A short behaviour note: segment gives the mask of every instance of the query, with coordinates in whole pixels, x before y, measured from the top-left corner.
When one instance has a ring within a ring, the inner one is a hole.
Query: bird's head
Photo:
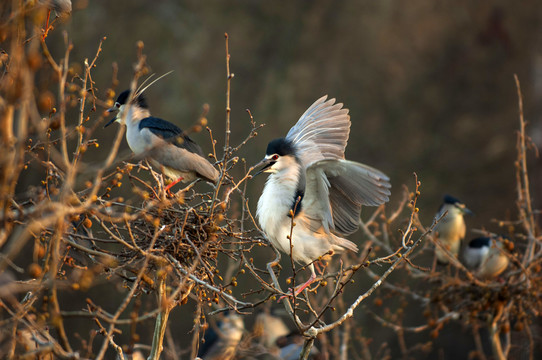
[[[117,112],[116,116],[103,126],[104,128],[110,125],[114,122],[120,122],[126,109],[128,105],[132,106],[132,111],[143,110],[148,110],[148,105],[142,93],[136,96],[130,101],[130,90],[125,90],[118,96],[113,107],[109,108],[107,111],[111,113],[113,112]]]
[[[258,175],[263,172],[272,173],[276,173],[295,165],[297,162],[295,147],[291,141],[284,138],[280,138],[271,141],[268,145],[265,157],[256,165],[253,167],[262,167],[254,176]]]
[[[444,198],[443,208],[444,207],[450,212],[459,214],[464,215],[474,215],[474,214],[470,209],[466,208],[465,204],[461,202],[461,201],[454,197],[447,194]]]
[[[470,251],[476,249],[478,249],[489,248],[491,244],[491,239],[488,237],[479,237],[470,241],[467,245],[466,251]]]

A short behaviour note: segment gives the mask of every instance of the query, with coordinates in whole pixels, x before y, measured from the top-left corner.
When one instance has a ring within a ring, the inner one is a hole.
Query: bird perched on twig
[[[436,215],[437,219],[441,218],[439,222],[435,225],[434,230],[436,234],[436,240],[440,242],[449,252],[457,258],[461,246],[461,242],[465,237],[466,231],[466,227],[464,219],[464,215],[467,214],[472,215],[473,213],[459,200],[449,195],[445,195],[444,200]],[[438,261],[443,264],[448,264],[449,259],[445,251],[438,246],[436,246],[435,253]]]
[[[200,147],[177,126],[165,120],[151,116],[148,105],[141,91],[137,92],[131,98],[129,89],[119,95],[113,108],[107,110],[111,112],[118,111],[117,116],[107,123],[104,128],[116,121],[120,122],[124,117],[127,128],[126,137],[130,149],[138,156],[145,156],[152,165],[160,169],[162,173],[174,181],[166,187],[166,191],[180,181],[187,182],[200,178],[215,184],[218,180],[220,174],[205,157]]]
[[[475,270],[475,275],[483,279],[488,279],[495,278],[498,276],[508,267],[509,259],[504,252],[503,243],[500,239],[487,237],[480,237],[470,241],[463,252],[463,257],[465,265],[469,268]]]
[[[258,165],[263,167],[256,175],[262,172],[270,173],[257,206],[257,217],[270,242],[281,251],[291,255],[294,261],[309,264],[311,275],[308,281],[295,290],[296,295],[312,283],[316,276],[313,262],[321,257],[326,258],[335,253],[339,253],[346,250],[358,251],[357,245],[343,237],[356,231],[360,224],[361,205],[378,206],[388,201],[391,187],[388,177],[378,170],[360,163],[345,160],[344,153],[349,136],[351,121],[347,111],[340,102],[335,105],[335,99],[326,100],[328,96],[324,96],[311,105],[290,130],[286,137],[273,140],[268,145],[265,157]],[[293,220],[296,225],[292,228]],[[293,233],[290,241],[291,229]]]

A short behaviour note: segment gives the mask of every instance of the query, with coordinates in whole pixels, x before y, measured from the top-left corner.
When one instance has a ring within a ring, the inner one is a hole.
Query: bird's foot
[[[326,269],[326,265],[323,261],[319,260],[317,261],[315,261],[314,264],[316,270],[321,276],[324,272],[325,267]]]

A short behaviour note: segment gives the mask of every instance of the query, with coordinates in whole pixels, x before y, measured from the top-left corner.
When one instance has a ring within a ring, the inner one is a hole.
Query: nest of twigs
[[[529,316],[528,313],[539,313],[542,309],[542,302],[539,291],[541,284],[540,277],[523,277],[513,270],[506,273],[501,277],[485,283],[475,279],[468,280],[457,279],[453,281],[449,281],[434,289],[431,297],[432,303],[442,305],[451,311],[458,313],[468,319],[486,321],[492,318],[504,308],[507,320],[521,321]]]

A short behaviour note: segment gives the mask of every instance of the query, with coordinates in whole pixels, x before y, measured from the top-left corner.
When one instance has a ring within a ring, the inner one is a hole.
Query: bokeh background
[[[346,157],[377,167],[389,175],[393,183],[392,205],[398,203],[403,183],[413,188],[413,172],[417,173],[422,183],[419,206],[421,221],[430,224],[444,194],[452,194],[465,202],[477,215],[466,220],[469,228],[484,228],[499,232],[493,220],[511,218],[516,211],[515,162],[518,122],[518,97],[513,75],[517,73],[522,87],[529,134],[540,150],[542,143],[542,2],[533,0],[478,2],[464,0],[426,1],[254,1],[213,1],[74,0],[73,15],[49,35],[47,43],[54,56],[59,57],[65,52],[61,29],[66,29],[73,44],[72,61],[81,63],[83,58],[93,58],[100,40],[106,37],[93,77],[99,96],[105,99],[105,91],[112,86],[113,63],[118,64],[119,92],[128,87],[136,57],[136,42],[143,41],[152,72],[159,74],[175,71],[145,91],[153,114],[187,128],[197,120],[204,104],[210,104],[209,124],[221,146],[224,136],[226,93],[226,73],[224,33],[228,32],[233,74],[231,96],[232,144],[239,143],[250,131],[248,108],[258,123],[265,123],[256,140],[245,146],[241,155],[252,165],[264,155],[267,142],[286,133],[310,104],[324,94],[334,97],[350,109],[352,127]],[[531,155],[529,162],[535,209],[541,207],[542,162]],[[98,162],[115,135],[116,126],[95,132],[101,146],[94,160]],[[251,206],[254,211],[265,177],[250,181]],[[204,132],[192,136],[208,152],[211,148],[208,135]],[[180,331],[189,331],[191,324],[178,324]],[[442,337],[440,341],[453,343],[454,339]]]
[[[233,143],[239,142],[249,131],[249,117],[244,109],[250,109],[257,122],[267,124],[256,141],[245,148],[244,157],[253,164],[264,155],[266,142],[274,138],[283,136],[310,104],[324,94],[335,97],[351,110],[352,126],[347,158],[375,166],[390,175],[395,191],[403,184],[413,184],[412,172],[417,172],[422,182],[421,207],[429,219],[436,211],[444,194],[449,193],[464,201],[478,215],[470,220],[472,226],[486,226],[492,218],[500,218],[515,206],[514,179],[515,131],[518,127],[518,102],[513,74],[517,74],[521,82],[530,134],[538,144],[542,144],[542,2],[526,1],[520,5],[506,0],[480,4],[469,1],[378,1],[228,1],[75,1],[72,17],[63,25],[75,47],[71,57],[75,61],[93,57],[100,39],[106,37],[94,76],[97,88],[103,92],[111,86],[112,62],[118,63],[120,82],[118,92],[129,86],[136,57],[136,41],[143,41],[151,70],[158,74],[175,71],[146,92],[153,114],[186,128],[196,121],[205,102],[210,105],[209,122],[219,140],[225,123],[225,63],[224,32],[230,35],[231,70],[234,74],[231,96]],[[57,28],[47,43],[58,56],[65,52],[60,32]],[[533,162],[533,184],[540,193],[540,165]],[[193,136],[209,151],[210,145],[205,134]],[[252,182],[256,197],[264,178]],[[101,136],[111,140],[114,135],[109,127]]]

